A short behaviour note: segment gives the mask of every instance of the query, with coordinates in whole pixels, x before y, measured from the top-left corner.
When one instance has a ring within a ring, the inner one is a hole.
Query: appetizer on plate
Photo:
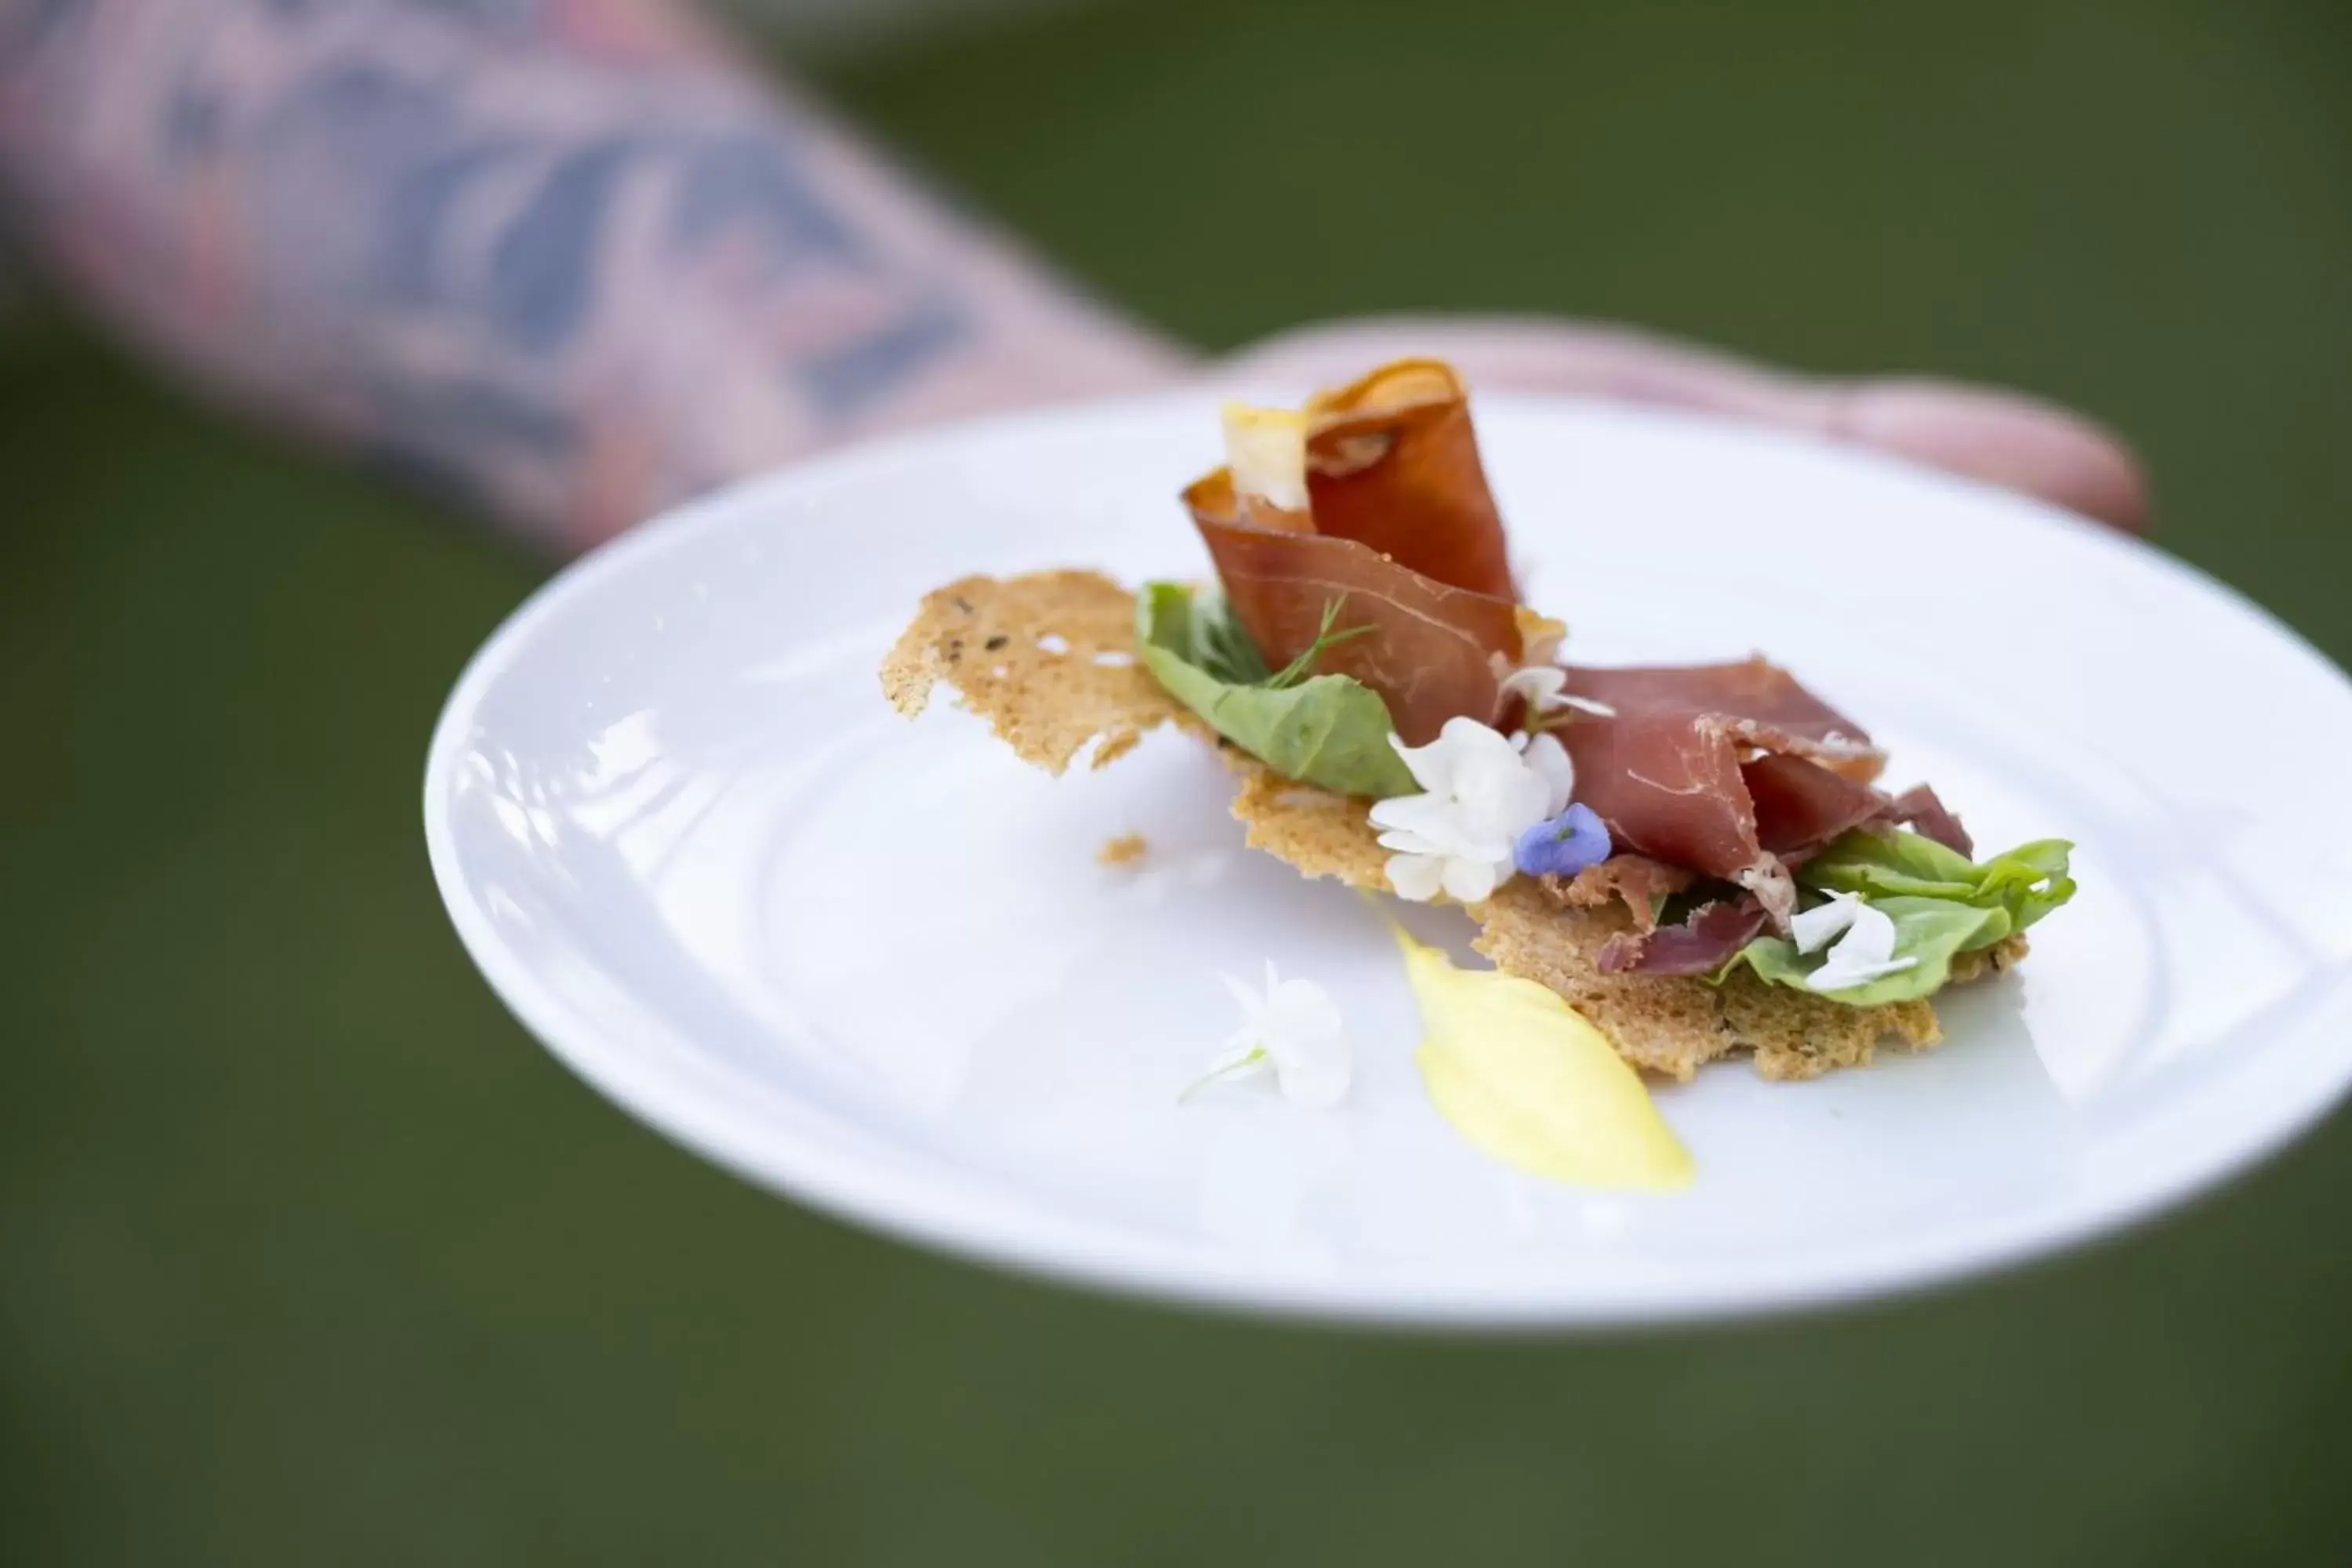
[[[1983,858],[1932,787],[1883,788],[1885,757],[1865,731],[1763,658],[1692,667],[1601,668],[1561,663],[1565,625],[1519,602],[1503,525],[1483,473],[1465,387],[1444,363],[1405,360],[1293,409],[1225,408],[1227,464],[1186,488],[1181,499],[1215,568],[1215,586],[1158,581],[1135,591],[1089,570],[967,577],[929,594],[881,669],[888,700],[912,716],[943,680],[1024,759],[1059,773],[1083,752],[1103,767],[1163,723],[1217,745],[1242,781],[1233,809],[1250,842],[1311,876],[1465,908],[1496,966],[1555,992],[1631,1065],[1685,1080],[1709,1060],[1748,1052],[1766,1078],[1800,1079],[1867,1061],[1882,1041],[1924,1046],[1941,1037],[1931,998],[2022,959],[2026,929],[2072,896],[2067,842],[2047,839]]]

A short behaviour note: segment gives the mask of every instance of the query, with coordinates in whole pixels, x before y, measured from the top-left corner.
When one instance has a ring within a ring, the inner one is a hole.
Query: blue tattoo
[[[13,67],[17,61],[43,46],[51,33],[72,12],[80,7],[86,0],[32,0],[20,10],[0,16],[0,71]]]
[[[592,142],[562,156],[492,247],[484,308],[488,317],[512,344],[528,353],[551,353],[568,342],[589,312],[601,237],[618,183],[636,149],[624,141]]]
[[[677,249],[692,249],[737,226],[751,228],[782,258],[808,256],[840,261],[863,259],[860,242],[805,180],[794,163],[785,137],[778,132],[759,138],[733,136],[696,148],[689,153],[670,216],[670,233]]]
[[[961,306],[943,294],[918,300],[910,313],[863,340],[810,359],[791,372],[821,411],[828,416],[846,420],[902,386],[919,369],[966,340],[970,324]]]
[[[238,252],[260,258],[269,304],[321,339],[299,350],[305,365],[331,365],[341,399],[365,398],[381,460],[407,471],[562,489],[570,476],[541,471],[588,458],[573,352],[589,334],[660,341],[663,321],[614,323],[604,294],[620,214],[643,210],[686,285],[740,291],[749,335],[789,317],[771,341],[822,345],[779,352],[774,376],[820,424],[865,416],[971,339],[972,321],[960,297],[859,227],[814,177],[801,129],[783,112],[704,92],[699,84],[634,74],[626,62],[562,53],[549,0],[174,0],[190,31],[268,30],[287,68],[257,76],[205,47],[185,49],[149,88],[155,174],[189,182],[230,174]],[[0,0],[0,68],[59,37],[77,53],[97,0]],[[837,318],[819,315],[845,298],[855,302]]]
[[[392,183],[384,194],[383,229],[373,282],[378,296],[390,306],[421,307],[434,303],[439,287],[436,278],[454,220],[465,196],[486,180],[499,174],[530,152],[524,142],[509,138],[486,137],[475,145],[422,157],[405,176]]]

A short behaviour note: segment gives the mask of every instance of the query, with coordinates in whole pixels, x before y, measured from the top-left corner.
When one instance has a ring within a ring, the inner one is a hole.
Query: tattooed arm
[[[1181,363],[1171,349],[1076,293],[1009,245],[919,194],[813,111],[748,72],[666,0],[0,0],[0,172],[31,245],[101,313],[218,393],[488,505],[558,549],[577,548],[706,486],[841,440],[958,412],[1153,384]]]
[[[0,182],[31,245],[101,313],[216,393],[499,510],[556,551],[576,549],[702,488],[837,442],[961,412],[1154,384],[1183,371],[1184,356],[915,189],[810,109],[742,68],[672,0],[0,0]],[[2016,396],[1918,382],[1817,383],[1622,331],[1543,321],[1421,319],[1307,328],[1242,355],[1237,371],[1295,385],[1343,381],[1395,352],[1454,356],[1477,384],[1677,404],[1879,447],[2138,527],[2147,505],[2138,468],[2114,438],[2072,416]]]

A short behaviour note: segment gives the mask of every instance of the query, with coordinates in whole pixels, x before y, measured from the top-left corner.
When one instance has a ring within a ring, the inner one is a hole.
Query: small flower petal
[[[1570,877],[1609,858],[1614,847],[1605,824],[1589,806],[1572,804],[1554,818],[1529,828],[1516,841],[1514,858],[1517,870],[1529,874]]]
[[[1218,1079],[1272,1069],[1283,1092],[1295,1102],[1315,1108],[1329,1107],[1344,1097],[1352,1075],[1352,1051],[1337,1003],[1321,987],[1303,979],[1284,980],[1270,958],[1265,965],[1265,992],[1258,994],[1228,976],[1221,976],[1242,1006],[1247,1020],[1207,1070],[1180,1099]]]
[[[1459,837],[1452,830],[1456,810],[1451,799],[1433,794],[1395,797],[1375,803],[1370,810],[1369,820],[1375,828],[1410,833],[1435,842],[1445,842]]]
[[[1557,666],[1537,665],[1517,669],[1502,682],[1502,692],[1521,697],[1532,711],[1538,713],[1550,710],[1561,705],[1568,673]]]
[[[1410,901],[1425,902],[1433,900],[1441,889],[1447,862],[1444,857],[1431,855],[1399,854],[1391,856],[1386,863],[1385,871],[1391,889],[1399,897]]]
[[[1444,861],[1442,884],[1448,896],[1459,903],[1473,904],[1490,897],[1500,880],[1513,869],[1508,860],[1486,860],[1453,858]]]
[[[1310,1043],[1339,1037],[1344,1024],[1338,1005],[1321,986],[1299,978],[1277,983],[1272,987],[1268,1010],[1268,1034],[1281,1040],[1295,1043]]]
[[[1228,973],[1220,973],[1218,977],[1243,1012],[1244,1019],[1244,1034],[1253,1033],[1262,1022],[1265,1003],[1261,994],[1245,983]]]
[[[1852,966],[1832,962],[1807,977],[1807,984],[1811,989],[1827,992],[1849,989],[1915,966],[1919,960],[1915,955],[1870,964]]]
[[[1809,954],[1817,951],[1845,931],[1854,921],[1859,905],[1858,894],[1832,891],[1827,894],[1828,901],[1815,908],[1800,912],[1790,921],[1791,937],[1800,952]]]
[[[1457,752],[1448,745],[1444,735],[1420,747],[1409,747],[1392,731],[1387,739],[1422,790],[1442,798],[1451,795]]]
[[[1418,901],[1433,900],[1441,890],[1462,902],[1479,902],[1516,872],[1515,845],[1525,831],[1564,809],[1573,787],[1573,763],[1557,737],[1502,732],[1466,716],[1458,715],[1445,722],[1437,738],[1422,747],[1408,747],[1392,734],[1390,741],[1424,792],[1377,802],[1369,814],[1381,847],[1395,852],[1388,864],[1389,883],[1402,897]],[[1520,687],[1538,700],[1564,683],[1567,676],[1557,668],[1521,672]]]
[[[1853,920],[1846,932],[1830,952],[1831,963],[1856,968],[1885,963],[1892,960],[1898,934],[1890,916],[1864,901],[1856,901]]]
[[[1800,921],[1835,907],[1845,919],[1844,932],[1829,950],[1823,965],[1808,977],[1807,985],[1818,991],[1843,991],[1916,965],[1916,955],[1895,958],[1892,956],[1898,934],[1891,917],[1854,896],[1850,895],[1796,918]],[[1792,921],[1792,931],[1801,949],[1808,935],[1819,945],[1819,926],[1811,932],[1798,932]]]
[[[1575,774],[1573,763],[1564,745],[1555,734],[1546,732],[1531,738],[1524,752],[1525,763],[1546,783],[1549,794],[1546,813],[1547,817],[1557,817],[1569,805],[1574,795]]]
[[[1546,817],[1550,794],[1549,782],[1507,747],[1500,754],[1480,757],[1464,768],[1457,778],[1455,799],[1462,831],[1467,838],[1482,846],[1496,846],[1496,858],[1507,856],[1509,844],[1527,827]]]
[[[1336,1033],[1311,1040],[1297,1041],[1273,1058],[1279,1086],[1287,1099],[1308,1110],[1328,1110],[1343,1100],[1352,1080],[1352,1053],[1344,1036]]]

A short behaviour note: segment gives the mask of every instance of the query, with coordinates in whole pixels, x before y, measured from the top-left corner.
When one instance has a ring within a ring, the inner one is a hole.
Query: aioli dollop
[[[1688,1185],[1696,1171],[1691,1156],[1663,1119],[1637,1072],[1621,1058],[1599,1029],[1554,992],[1534,982],[1492,970],[1464,970],[1399,927],[1395,931],[1425,1028],[1415,1059],[1433,1100],[1448,1121],[1478,1149],[1521,1170],[1564,1183],[1593,1187],[1671,1191]]]

